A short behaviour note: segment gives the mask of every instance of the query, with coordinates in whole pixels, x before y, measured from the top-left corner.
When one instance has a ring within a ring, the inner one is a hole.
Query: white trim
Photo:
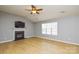
[[[46,39],[56,41],[65,43],[70,44],[79,45],[78,43],[74,43],[66,41],[58,40],[51,38],[48,37],[36,36],[37,37]]]
[[[38,36],[34,36],[36,37],[43,38],[47,40],[47,39],[50,40],[61,42],[69,44],[79,45],[78,43],[74,43],[66,41],[58,40],[47,37]],[[1,41],[0,43],[2,43],[14,41],[15,40],[9,40],[5,41]]]
[[[8,40],[4,41],[0,41],[0,43],[4,43],[13,41],[15,40]],[[33,36],[27,36],[29,37],[25,37],[28,38],[35,37]]]
[[[0,43],[10,42],[14,40],[8,40],[6,41],[1,41]]]

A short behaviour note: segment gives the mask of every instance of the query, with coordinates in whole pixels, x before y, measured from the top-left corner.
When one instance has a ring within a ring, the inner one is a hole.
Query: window
[[[55,35],[57,35],[57,22],[52,22],[54,23],[46,23],[42,24],[42,34]]]

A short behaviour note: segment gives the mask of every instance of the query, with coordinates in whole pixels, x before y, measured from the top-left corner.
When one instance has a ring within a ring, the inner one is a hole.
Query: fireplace
[[[15,40],[17,40],[24,39],[24,31],[15,31]]]

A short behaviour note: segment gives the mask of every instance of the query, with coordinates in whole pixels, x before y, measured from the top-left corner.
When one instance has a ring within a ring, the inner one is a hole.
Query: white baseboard
[[[70,44],[79,45],[78,43],[74,43],[66,41],[59,40],[46,37],[39,36],[35,36],[37,37],[46,39],[56,41],[65,43]]]
[[[4,41],[1,41],[0,43],[4,43],[13,41],[15,40],[8,40]],[[28,36],[30,37],[26,37],[26,38],[30,38],[34,36]]]
[[[59,40],[46,37],[39,36],[35,36],[35,37],[44,38],[44,39],[56,41],[65,43],[70,44],[79,45],[78,43],[74,43],[66,41]],[[8,40],[6,41],[1,41],[0,43],[10,42],[14,40]]]
[[[0,43],[10,42],[14,40],[8,40],[6,41],[1,41]]]

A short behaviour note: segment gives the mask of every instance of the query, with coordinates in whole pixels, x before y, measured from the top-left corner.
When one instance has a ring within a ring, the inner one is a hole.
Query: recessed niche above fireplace
[[[15,28],[25,28],[25,23],[21,21],[15,21]]]

